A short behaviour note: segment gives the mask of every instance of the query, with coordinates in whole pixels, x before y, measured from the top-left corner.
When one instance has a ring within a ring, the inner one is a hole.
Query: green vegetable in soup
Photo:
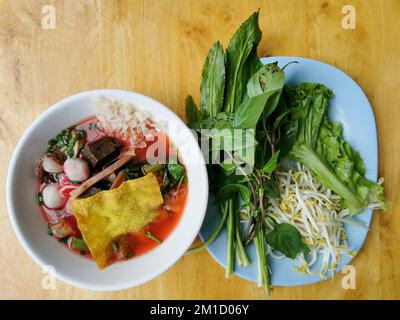
[[[47,224],[47,234],[50,236],[54,235],[53,234],[50,224]]]
[[[120,246],[118,242],[113,242],[112,245],[112,249],[117,252],[119,250]]]
[[[134,252],[129,252],[125,255],[124,259],[127,260],[128,260],[135,256]]]
[[[135,162],[132,162],[123,167],[122,171],[124,172],[127,180],[135,179],[141,176],[141,168],[143,164],[139,162],[133,161]]]
[[[169,175],[172,179],[175,185],[177,185],[183,176],[185,171],[184,167],[178,163],[169,163],[167,166],[167,168]]]
[[[42,192],[38,192],[37,195],[37,202],[39,205],[43,205],[44,204],[43,199],[43,197]]]
[[[63,237],[57,240],[60,242],[61,243],[67,244],[68,242],[69,236],[64,236],[66,237]]]
[[[160,244],[161,242],[162,244],[162,240],[160,239],[152,233],[150,231],[146,231],[146,233],[145,233],[148,238]]]
[[[51,139],[48,143],[48,148],[47,152],[53,152],[59,150],[63,152],[70,158],[74,157],[75,150],[74,149],[76,143],[81,140],[85,138],[86,135],[84,130],[73,128],[75,127],[70,127],[60,132],[55,138]],[[82,145],[79,147],[82,148]]]
[[[147,164],[143,166],[143,170],[146,174],[151,173],[153,173],[161,171],[164,167],[164,165],[159,163],[155,163],[157,164]]]
[[[81,252],[89,252],[89,249],[86,243],[83,239],[74,237],[71,237],[70,244],[71,248],[77,250],[78,250]]]

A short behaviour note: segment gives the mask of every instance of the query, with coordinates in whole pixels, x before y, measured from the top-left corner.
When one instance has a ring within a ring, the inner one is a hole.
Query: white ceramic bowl
[[[107,291],[126,289],[142,284],[156,277],[173,265],[188,249],[198,233],[204,218],[208,197],[208,182],[206,168],[197,141],[181,119],[164,105],[148,97],[130,91],[105,89],[83,92],[67,98],[55,104],[35,120],[23,135],[16,148],[9,166],[7,182],[7,200],[10,219],[18,238],[29,255],[42,267],[54,266],[57,278],[72,285],[90,290]],[[187,170],[189,189],[188,198],[184,212],[178,224],[168,238],[160,245],[148,253],[128,261],[114,264],[103,270],[99,270],[94,262],[68,250],[52,237],[47,235],[45,222],[39,210],[36,200],[36,179],[34,175],[33,166],[47,148],[47,141],[63,129],[75,124],[86,118],[95,114],[94,100],[100,96],[125,101],[134,104],[137,108],[148,111],[155,121],[162,121],[174,124],[179,133],[176,137],[170,137],[179,150]]]

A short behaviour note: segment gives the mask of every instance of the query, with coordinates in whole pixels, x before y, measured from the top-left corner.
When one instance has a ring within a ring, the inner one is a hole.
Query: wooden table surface
[[[230,37],[243,20],[260,7],[260,25],[264,34],[259,49],[259,56],[276,55],[302,56],[321,60],[341,68],[356,80],[366,93],[375,111],[379,138],[379,161],[380,175],[385,177],[386,194],[390,208],[388,212],[374,215],[372,227],[364,246],[353,262],[357,272],[356,290],[344,290],[341,286],[343,274],[337,275],[334,280],[301,287],[275,287],[272,293],[272,299],[345,299],[400,298],[400,232],[399,202],[400,112],[400,0],[333,1],[323,0],[250,1],[232,0],[217,1],[177,0],[108,1],[82,0],[53,1],[49,0],[0,0],[0,173],[2,177],[0,209],[0,298],[69,299],[204,299],[265,299],[263,292],[253,284],[237,277],[226,280],[223,269],[205,252],[182,258],[176,265],[154,280],[137,288],[111,293],[98,293],[79,289],[57,281],[55,290],[44,290],[41,285],[44,274],[21,247],[10,225],[5,202],[5,180],[9,159],[25,128],[43,111],[58,100],[78,92],[98,88],[117,88],[133,90],[154,97],[184,117],[184,98],[188,92],[198,98],[201,68],[207,52],[213,42],[219,39],[226,46]],[[342,6],[351,3],[356,10],[356,30],[342,29]],[[42,29],[42,6],[52,4],[56,10],[56,30]]]

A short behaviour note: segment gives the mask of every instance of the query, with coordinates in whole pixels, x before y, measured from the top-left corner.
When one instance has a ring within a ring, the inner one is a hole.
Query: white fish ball
[[[52,157],[47,157],[47,156],[43,158],[42,164],[44,171],[48,172],[49,173],[59,173],[63,171],[63,165],[58,161]]]
[[[42,189],[43,202],[46,207],[50,209],[58,209],[65,205],[67,199],[64,197],[59,193],[60,187],[58,184],[50,184],[45,186],[43,190]]]
[[[85,160],[78,158],[70,158],[65,161],[64,166],[64,171],[70,181],[77,182],[82,182],[88,179],[90,175],[90,169],[88,164]]]

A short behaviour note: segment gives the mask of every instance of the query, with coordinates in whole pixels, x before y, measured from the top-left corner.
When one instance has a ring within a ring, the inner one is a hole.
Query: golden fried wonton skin
[[[87,244],[93,258],[100,269],[107,267],[112,253],[111,243],[116,238],[124,234],[141,231],[140,230],[156,218],[159,207],[163,204],[163,198],[156,178],[152,173],[140,178],[124,182],[119,188],[100,192],[90,197],[82,199],[76,199],[71,201],[71,208],[77,219],[78,225],[84,239]]]

